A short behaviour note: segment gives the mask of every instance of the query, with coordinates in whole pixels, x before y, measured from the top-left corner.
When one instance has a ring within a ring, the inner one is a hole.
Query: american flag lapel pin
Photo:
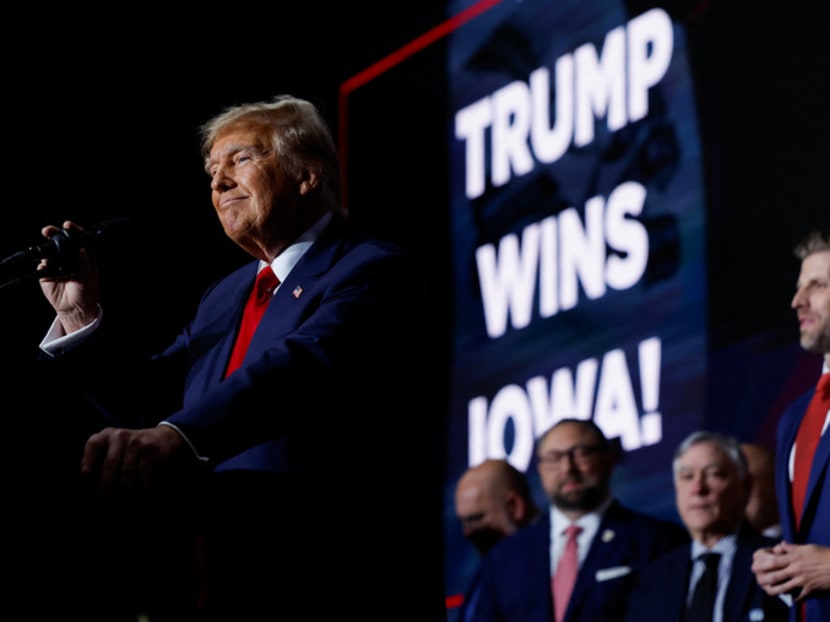
[[[296,300],[297,299],[299,298],[303,292],[303,290],[302,286],[298,285],[293,289],[292,294]]]

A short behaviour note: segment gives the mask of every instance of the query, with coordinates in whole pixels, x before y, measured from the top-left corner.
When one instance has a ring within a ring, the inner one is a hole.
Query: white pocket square
[[[597,582],[600,582],[617,578],[628,574],[632,571],[630,566],[620,566],[597,570],[595,577]]]

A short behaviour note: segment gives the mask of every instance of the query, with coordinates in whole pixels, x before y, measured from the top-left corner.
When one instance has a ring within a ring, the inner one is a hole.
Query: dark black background
[[[208,182],[198,151],[198,125],[227,106],[288,92],[317,102],[336,131],[337,96],[340,83],[445,19],[443,3],[432,2],[404,12],[366,3],[306,3],[290,3],[242,12],[227,8],[214,15],[176,18],[156,10],[137,9],[116,19],[69,12],[23,23],[25,45],[4,40],[7,74],[4,80],[8,174],[17,181],[7,186],[6,220],[0,232],[0,255],[5,256],[40,241],[40,227],[72,219],[82,224],[129,216],[134,224],[130,232],[107,244],[123,247],[109,260],[122,262],[138,281],[131,289],[133,302],[158,334],[160,326],[179,327],[205,285],[245,258],[224,236],[211,207]],[[15,343],[31,343],[30,326],[39,339],[49,312],[32,282],[0,289],[4,319],[18,327],[10,337]],[[398,106],[392,95],[380,113],[387,119]],[[0,273],[5,284],[19,275],[12,269]],[[402,172],[386,168],[378,175],[395,177]],[[386,166],[388,158],[365,167]],[[394,196],[383,200],[394,205]]]

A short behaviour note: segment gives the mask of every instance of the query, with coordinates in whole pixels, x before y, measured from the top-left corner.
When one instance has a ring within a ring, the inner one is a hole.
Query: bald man
[[[534,522],[539,515],[538,507],[534,501],[526,475],[503,459],[489,459],[464,471],[457,483],[455,494],[455,510],[465,537],[483,557],[497,541]],[[471,618],[476,601],[478,580],[478,570],[467,590],[458,619],[463,622]]]
[[[456,514],[461,524],[464,536],[483,556],[495,542],[533,521],[538,515],[538,509],[532,497],[529,484],[525,475],[505,460],[497,459],[490,459],[468,469],[461,477],[456,485],[455,502]]]

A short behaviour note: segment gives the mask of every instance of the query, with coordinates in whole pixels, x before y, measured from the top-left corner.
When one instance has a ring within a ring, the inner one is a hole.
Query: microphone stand
[[[16,276],[0,284],[0,290],[10,286],[14,285],[34,276],[39,272],[36,269],[35,271]],[[38,276],[44,276],[43,274]]]
[[[54,268],[36,269],[36,268],[22,274],[16,275],[0,283],[0,290],[20,283],[31,278],[36,278],[38,279],[46,277],[65,276],[70,275],[74,270],[66,266],[58,266]]]
[[[0,290],[34,276],[39,277],[67,276],[74,273],[77,268],[78,254],[80,248],[91,247],[97,239],[111,229],[117,230],[131,223],[132,219],[127,217],[104,220],[84,231],[68,230],[64,229],[56,232],[46,241],[10,255],[0,261],[0,269],[12,266],[17,266],[25,262],[38,262],[42,259],[47,259],[50,264],[57,264],[44,270],[37,270],[14,277],[4,283],[0,283]]]

